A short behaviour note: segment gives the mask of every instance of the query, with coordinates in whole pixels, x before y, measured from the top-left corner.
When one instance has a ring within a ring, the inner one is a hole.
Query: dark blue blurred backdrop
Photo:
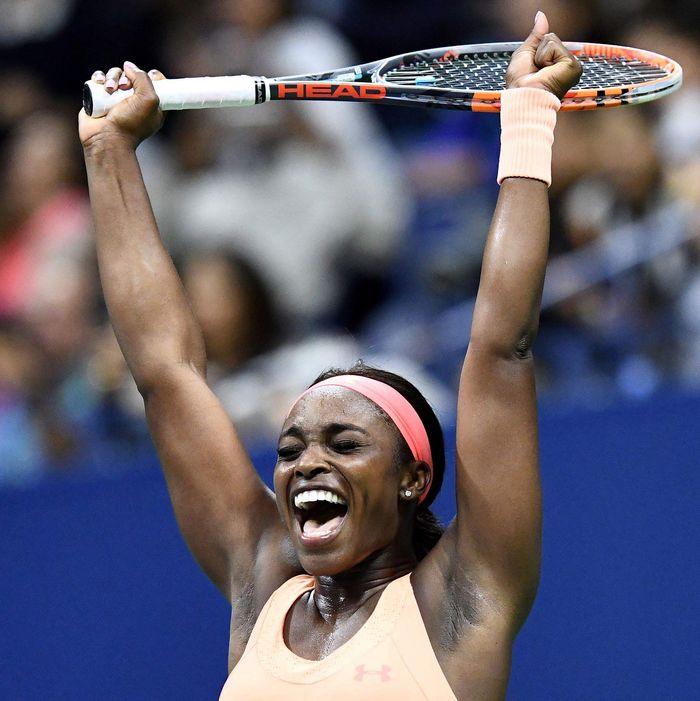
[[[542,582],[535,608],[517,643],[509,699],[692,701],[698,694],[698,579],[700,571],[697,554],[700,434],[697,427],[700,399],[667,395],[646,403],[618,405],[590,412],[546,413],[541,417],[543,474],[546,503]],[[86,477],[0,493],[1,574],[0,699],[7,701],[98,699],[103,701],[216,700],[226,675],[229,608],[190,558],[176,530],[163,481],[153,464],[142,469],[115,477]],[[437,506],[443,518],[451,516],[453,480],[449,478]],[[259,455],[258,465],[269,476],[273,455]]]

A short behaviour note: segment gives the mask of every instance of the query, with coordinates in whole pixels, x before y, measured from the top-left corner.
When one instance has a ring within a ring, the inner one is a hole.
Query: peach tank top
[[[302,575],[289,580],[273,593],[259,616],[241,659],[228,677],[220,696],[219,701],[355,701],[370,699],[377,701],[457,701],[437,661],[422,620],[408,575],[391,582],[382,593],[373,612],[364,625],[353,637],[322,660],[312,661],[297,656],[287,646],[283,637],[283,626],[288,612],[296,600],[315,586],[313,577]]]

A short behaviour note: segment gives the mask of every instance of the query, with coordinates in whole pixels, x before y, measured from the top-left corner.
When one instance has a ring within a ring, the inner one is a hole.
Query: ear
[[[412,461],[405,467],[400,484],[400,490],[399,495],[402,500],[407,501],[417,501],[424,492],[430,487],[431,477],[431,472],[427,464],[422,461]]]

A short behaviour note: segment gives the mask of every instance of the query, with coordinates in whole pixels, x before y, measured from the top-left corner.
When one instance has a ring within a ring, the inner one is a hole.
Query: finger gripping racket
[[[154,86],[163,110],[173,110],[256,105],[272,100],[352,101],[458,109],[482,112],[498,112],[500,108],[500,92],[505,89],[505,74],[513,52],[519,47],[520,43],[492,43],[449,47],[409,53],[361,65],[321,73],[278,78],[244,76],[187,78],[155,81]],[[613,45],[565,42],[565,46],[583,65],[581,80],[562,100],[562,111],[583,110],[646,102],[660,98],[678,89],[682,82],[682,67],[670,58],[649,51]],[[104,116],[114,105],[134,93],[130,90],[118,90],[110,95],[99,82],[87,81],[84,86],[83,103],[86,113],[94,117]]]

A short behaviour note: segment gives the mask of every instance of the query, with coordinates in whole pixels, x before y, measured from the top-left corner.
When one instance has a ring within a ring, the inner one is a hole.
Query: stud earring
[[[404,491],[404,495],[406,498],[410,498],[412,495],[412,490],[408,489],[405,489]]]

